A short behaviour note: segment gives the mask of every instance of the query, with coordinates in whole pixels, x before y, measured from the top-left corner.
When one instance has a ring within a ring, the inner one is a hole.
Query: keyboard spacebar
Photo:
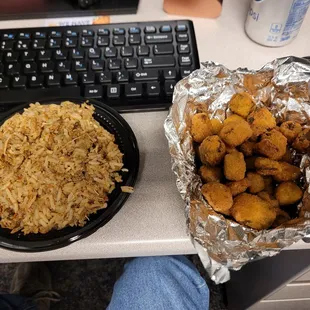
[[[65,87],[63,88],[54,88],[32,89],[28,89],[4,91],[0,91],[0,105],[7,104],[13,104],[31,102],[52,98],[68,98],[68,99],[76,97],[80,97],[80,87]]]

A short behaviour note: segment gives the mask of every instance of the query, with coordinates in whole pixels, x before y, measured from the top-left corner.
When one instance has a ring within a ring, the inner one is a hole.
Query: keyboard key
[[[76,85],[78,81],[78,77],[76,73],[66,73],[63,78],[63,81],[64,85]]]
[[[142,84],[136,84],[130,83],[125,85],[125,97],[130,98],[136,97],[135,98],[143,96],[142,95]]]
[[[87,63],[85,61],[81,60],[76,60],[78,61],[74,61],[73,64],[73,70],[79,72],[83,71],[87,71]]]
[[[78,37],[78,32],[77,31],[67,30],[66,32],[66,36],[69,37]]]
[[[82,36],[85,37],[93,37],[94,35],[94,31],[89,29],[83,29],[82,32]]]
[[[107,88],[107,97],[110,99],[115,99],[120,97],[120,85],[115,85],[115,84],[113,85],[108,85]]]
[[[181,54],[189,54],[191,50],[190,51],[190,47],[189,44],[178,44],[177,49],[178,49],[178,53]]]
[[[125,36],[123,35],[115,35],[113,38],[113,45],[118,46],[126,45],[125,44]]]
[[[37,64],[33,62],[29,62],[31,63],[24,63],[24,67],[23,71],[25,75],[33,74],[37,72]]]
[[[62,32],[60,31],[53,31],[50,33],[50,37],[53,38],[62,38]]]
[[[126,69],[136,69],[138,66],[138,59],[136,58],[126,58],[124,61],[124,65]]]
[[[6,40],[4,41],[9,40],[14,40],[15,38],[15,34],[13,33],[4,33],[2,36],[2,40]]]
[[[187,31],[187,26],[184,24],[180,24],[175,27],[176,32],[183,32]]]
[[[14,42],[12,41],[2,41],[1,46],[1,50],[4,51],[9,51],[13,50],[14,44]]]
[[[117,57],[117,49],[114,47],[109,47],[105,48],[104,54],[106,58],[110,58]]]
[[[24,76],[14,76],[12,80],[12,87],[15,88],[25,88],[26,86],[27,78]]]
[[[40,39],[35,39],[32,44],[32,48],[36,50],[44,49],[45,47],[45,42],[47,41]]]
[[[67,37],[65,41],[65,47],[70,48],[77,47],[78,39],[69,37]]]
[[[166,81],[164,87],[165,93],[167,96],[171,96],[173,93],[174,85],[175,87],[176,83],[175,81]]]
[[[7,75],[16,75],[20,73],[20,64],[16,63],[12,64],[8,64],[7,67],[7,71],[6,69]]]
[[[65,73],[70,71],[70,67],[71,67],[69,62],[68,61],[64,61],[62,62],[58,62],[56,66],[57,67],[57,71],[60,73]]]
[[[40,63],[40,72],[43,73],[53,73],[55,66],[53,62],[51,61],[46,61],[48,62],[44,62]]]
[[[31,39],[31,34],[28,32],[21,32],[20,34],[19,32],[18,38],[21,39]]]
[[[168,33],[166,34],[160,34],[146,35],[145,38],[145,43],[148,44],[154,44],[167,43],[171,43],[173,40],[172,34]]]
[[[92,60],[91,65],[91,69],[94,71],[103,71],[104,69],[104,60],[98,59],[100,60]]]
[[[139,81],[157,81],[159,78],[159,74],[158,70],[145,70],[143,71],[135,71],[133,75],[133,77],[134,81],[138,82]]]
[[[108,64],[108,68],[111,70],[120,70],[121,68],[121,60],[119,59],[109,59]]]
[[[101,84],[107,83],[111,83],[112,81],[112,76],[111,72],[102,72],[97,74],[96,75],[96,81]]]
[[[22,61],[26,62],[27,61],[34,61],[36,56],[36,53],[33,51],[25,51],[23,52],[22,53]]]
[[[182,66],[191,66],[192,64],[192,60],[191,56],[179,56],[179,65]]]
[[[186,68],[181,68],[180,72],[181,78],[184,78],[188,76],[192,71],[192,70],[187,68],[185,69]]]
[[[160,84],[157,82],[150,82],[152,83],[147,83],[147,95],[151,97],[154,96],[159,96],[160,94]]]
[[[142,58],[142,67],[145,68],[155,68],[170,67],[174,67],[175,65],[175,58],[172,56],[157,56],[159,57],[154,57]]]
[[[46,76],[46,84],[48,87],[59,86],[60,84],[60,76],[59,74],[55,74],[53,73]]]
[[[8,88],[9,84],[9,79],[8,77],[4,77],[0,76],[0,89],[4,89]]]
[[[86,85],[84,91],[84,96],[87,98],[92,99],[90,98],[97,99],[101,99],[103,95],[103,87],[100,85]]]
[[[117,82],[120,83],[124,83],[129,81],[129,76],[128,71],[119,71],[118,73],[117,71],[116,78]]]
[[[60,39],[52,39],[54,38],[50,39],[48,43],[48,47],[52,49],[56,49],[61,47],[61,44],[62,40]]]
[[[32,88],[36,88],[43,87],[44,77],[40,75],[41,76],[33,75],[29,77],[29,86]]]
[[[122,47],[121,50],[121,56],[124,57],[132,57],[133,55],[133,48],[131,47]]]
[[[6,53],[4,58],[5,62],[10,63],[17,62],[19,57],[19,53],[15,52],[8,52]]]
[[[129,30],[129,34],[140,34],[141,30],[140,28],[136,27],[130,27]]]
[[[14,48],[18,51],[22,51],[27,50],[29,49],[30,41],[31,40],[19,40],[16,45],[16,48]]]
[[[137,47],[137,55],[140,56],[149,56],[149,52],[150,52],[149,46],[141,46]]]
[[[172,30],[171,26],[169,25],[164,25],[160,27],[160,32],[164,33],[169,32],[173,31]]]
[[[129,44],[132,45],[137,45],[141,44],[141,36],[138,34],[131,34],[129,37]]]
[[[55,51],[54,54],[54,59],[57,60],[66,60],[68,55],[68,51],[66,50],[61,50],[59,49]]]
[[[81,42],[81,46],[84,47],[93,47],[93,42],[94,42],[93,38],[85,37],[83,37]]]
[[[100,36],[109,36],[110,32],[109,29],[98,29],[97,33],[99,37]]]
[[[97,45],[100,47],[104,46],[108,46],[110,44],[110,40],[109,37],[105,36],[100,36],[99,38],[98,36]]]
[[[79,49],[73,49],[71,53],[72,60],[73,59],[83,59],[84,57],[85,52],[83,50]]]
[[[51,60],[52,56],[52,52],[49,50],[40,50],[38,53],[38,60],[41,61],[47,61]]]
[[[45,32],[35,32],[34,37],[36,39],[45,39],[47,36]]]
[[[91,59],[96,59],[101,57],[101,49],[99,48],[90,48],[88,51],[88,58]]]
[[[156,28],[153,26],[146,26],[144,30],[145,33],[156,33]]]
[[[114,28],[113,30],[113,34],[116,35],[124,35],[125,33],[125,29],[123,28]]]
[[[166,69],[164,70],[163,71],[163,75],[165,80],[172,79],[174,79],[175,81],[177,74],[175,69]]]
[[[188,34],[186,33],[178,33],[176,36],[177,43],[178,42],[188,42],[189,38],[188,39]]]
[[[85,85],[86,84],[94,84],[95,80],[95,76],[93,72],[89,72],[85,73],[80,73],[79,76],[81,84]]]
[[[165,55],[172,54],[174,53],[174,49],[173,45],[169,44],[160,44],[158,45],[154,45],[153,49],[154,55]]]

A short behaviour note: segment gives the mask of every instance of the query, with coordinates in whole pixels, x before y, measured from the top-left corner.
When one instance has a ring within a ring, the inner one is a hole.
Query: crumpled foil
[[[169,148],[172,159],[172,169],[177,177],[177,187],[186,204],[186,214],[188,229],[198,253],[211,278],[217,283],[223,283],[229,280],[229,270],[238,270],[247,263],[254,260],[278,254],[282,249],[291,245],[310,233],[310,154],[302,155],[296,153],[294,159],[303,171],[301,182],[303,184],[304,196],[298,207],[298,217],[274,229],[259,231],[244,226],[214,211],[203,198],[200,189],[202,184],[195,165],[195,153],[192,138],[190,134],[190,122],[192,115],[198,112],[208,112],[211,118],[217,118],[222,121],[231,113],[228,108],[228,103],[231,97],[237,92],[246,91],[254,97],[257,106],[267,106],[278,121],[297,120],[305,126],[310,126],[310,61],[302,58],[292,57],[284,57],[267,64],[258,71],[242,68],[232,71],[221,65],[210,61],[203,63],[203,67],[182,80],[175,87],[172,106],[165,122],[165,133],[169,143]]]

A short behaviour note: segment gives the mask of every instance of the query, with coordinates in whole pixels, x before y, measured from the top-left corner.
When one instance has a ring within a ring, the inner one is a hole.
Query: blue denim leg
[[[112,298],[107,310],[186,310],[205,310],[209,309],[209,290],[206,283],[192,263],[184,256],[163,256],[159,257],[153,257],[137,258],[125,265],[124,272],[120,279],[115,284]]]
[[[3,310],[36,310],[37,308],[30,299],[19,295],[11,294],[0,294],[0,309]]]

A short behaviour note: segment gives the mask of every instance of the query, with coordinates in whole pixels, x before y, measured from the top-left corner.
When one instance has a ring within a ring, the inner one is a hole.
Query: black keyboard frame
[[[132,27],[139,27],[141,30],[141,45],[145,45],[145,38],[148,34],[144,33],[145,26],[156,26],[156,33],[159,34],[159,28],[164,25],[170,25],[172,29],[173,42],[171,43],[174,47],[174,55],[176,62],[176,66],[170,69],[176,69],[178,73],[176,82],[181,79],[180,72],[180,67],[178,61],[179,54],[177,52],[176,32],[175,27],[178,25],[186,25],[188,29],[187,31],[189,38],[188,42],[191,47],[191,52],[189,55],[192,59],[192,65],[188,68],[192,71],[200,67],[199,58],[197,48],[196,38],[193,23],[189,20],[179,20],[175,21],[170,21],[138,22],[110,24],[79,26],[49,27],[18,29],[6,29],[0,30],[0,39],[4,33],[12,33],[17,34],[21,32],[34,33],[40,31],[49,34],[53,31],[63,31],[63,36],[68,29],[79,33],[79,42],[80,44],[81,33],[83,29],[94,30],[94,37],[95,47],[97,47],[97,30],[104,28],[110,30],[110,42],[109,46],[113,46],[112,39],[113,29],[118,28],[126,28],[126,39],[128,39],[128,30]],[[8,109],[20,103],[58,98],[75,97],[84,96],[83,92],[77,93],[73,91],[72,87],[62,86],[54,88],[48,95],[43,90],[46,88],[32,89],[27,88],[21,92],[18,90],[0,90],[0,109]],[[105,92],[101,101],[116,109],[117,111],[122,112],[151,111],[168,109],[172,101],[172,95],[166,95],[163,89],[163,75],[161,74],[159,80],[161,84],[161,93],[159,97],[145,97],[145,86],[143,83],[143,96],[140,98],[129,99],[122,96],[120,100],[107,100]],[[158,57],[153,54],[153,44],[149,44],[151,52],[149,57]],[[134,47],[134,57],[137,58],[136,49],[136,45],[130,45]],[[127,70],[132,75],[136,70]],[[138,57],[141,70],[141,57]],[[27,96],[27,89],[32,93]],[[107,60],[102,54],[101,59]],[[117,47],[119,52],[121,47]],[[71,90],[66,93],[66,89]],[[125,86],[121,84],[122,89]],[[5,92],[11,92],[10,95]],[[127,44],[124,46],[131,46]],[[112,72],[119,72],[117,70]],[[70,51],[72,48],[68,48]],[[67,49],[62,47],[62,49]]]

